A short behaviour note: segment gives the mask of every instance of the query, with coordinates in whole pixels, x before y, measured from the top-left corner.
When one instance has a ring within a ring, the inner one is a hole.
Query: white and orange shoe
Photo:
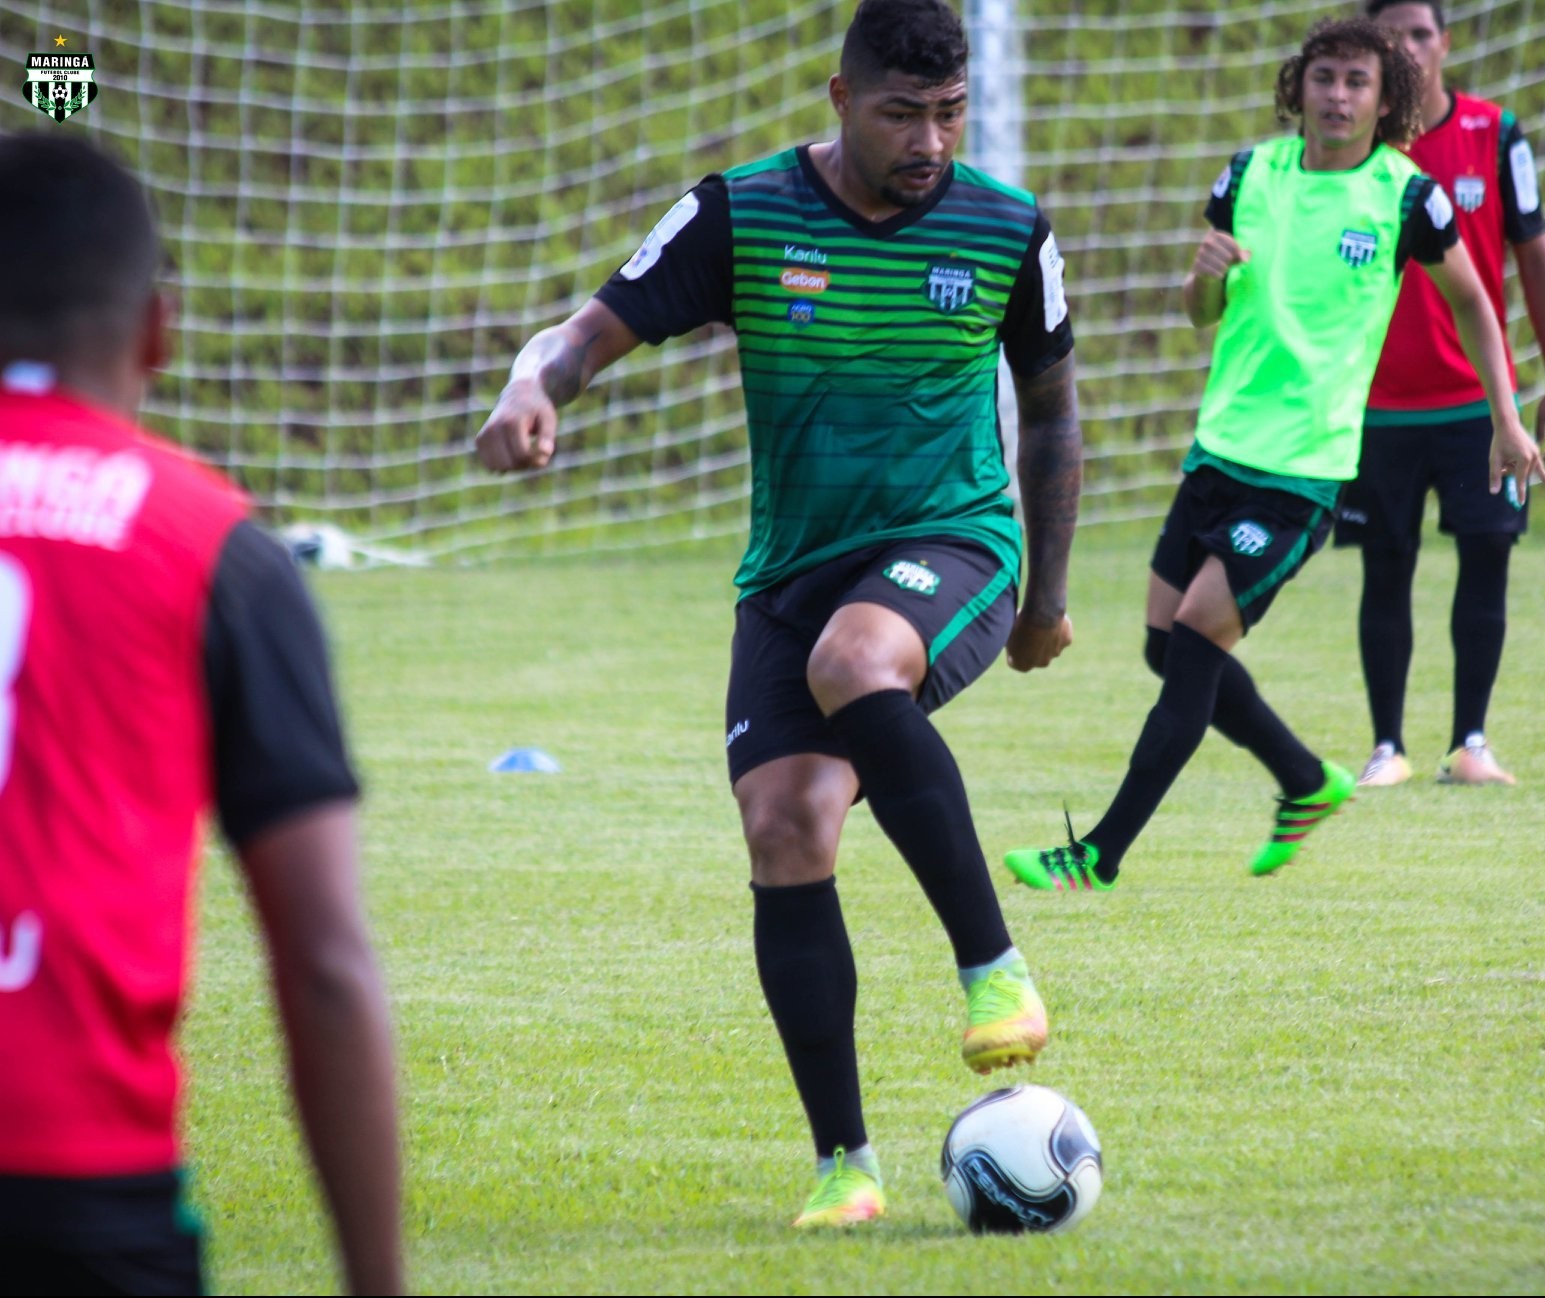
[[[1393,743],[1382,742],[1376,745],[1356,782],[1358,788],[1385,787],[1397,785],[1408,781],[1412,775],[1411,767],[1405,755],[1397,751]]]
[[[1439,783],[1461,785],[1516,785],[1516,778],[1502,767],[1482,735],[1472,734],[1461,747],[1456,749],[1440,761],[1436,778]]]

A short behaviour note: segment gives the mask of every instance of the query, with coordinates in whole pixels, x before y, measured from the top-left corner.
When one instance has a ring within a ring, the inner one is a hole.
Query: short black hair
[[[1437,29],[1441,33],[1447,29],[1441,3],[1436,0],[1367,0],[1364,11],[1368,17],[1375,18],[1384,10],[1398,4],[1411,3],[1424,4],[1432,12]]]
[[[150,203],[139,182],[124,166],[71,130],[55,130],[0,137],[0,357],[57,361],[77,355],[85,348],[111,347],[130,337],[155,287],[163,256]]]
[[[1421,134],[1422,73],[1387,28],[1364,16],[1340,20],[1324,19],[1312,26],[1299,53],[1286,60],[1279,70],[1276,89],[1276,110],[1279,121],[1286,123],[1303,113],[1304,78],[1309,65],[1318,58],[1345,58],[1360,54],[1373,54],[1380,60],[1382,101],[1390,107],[1375,127],[1375,139],[1401,148]]]
[[[840,62],[841,73],[850,85],[861,88],[879,81],[887,72],[896,71],[918,78],[927,86],[943,85],[964,73],[970,52],[967,37],[957,13],[943,0],[861,0],[845,35]]]

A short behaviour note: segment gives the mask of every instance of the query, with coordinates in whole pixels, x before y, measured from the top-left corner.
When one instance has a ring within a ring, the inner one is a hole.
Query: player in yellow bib
[[[1115,884],[1120,863],[1211,725],[1261,760],[1282,787],[1273,833],[1250,865],[1254,874],[1270,874],[1291,860],[1312,828],[1339,808],[1356,786],[1352,773],[1311,753],[1270,708],[1231,651],[1326,537],[1340,486],[1356,474],[1366,400],[1406,261],[1419,261],[1452,310],[1465,351],[1483,383],[1494,429],[1490,467],[1493,492],[1507,473],[1525,483],[1541,457],[1514,410],[1502,336],[1480,280],[1458,235],[1447,194],[1395,148],[1420,128],[1421,74],[1385,29],[1359,18],[1318,24],[1278,74],[1277,103],[1281,120],[1301,119],[1301,133],[1240,152],[1218,178],[1205,214],[1210,224],[1182,290],[1188,316],[1198,329],[1219,326],[1186,474],[1155,548],[1147,602],[1147,660],[1164,684],[1134,749],[1126,777],[1106,814],[1086,836],[1055,848],[1011,852],[1006,863],[1022,882],[1046,890],[1107,890]]]

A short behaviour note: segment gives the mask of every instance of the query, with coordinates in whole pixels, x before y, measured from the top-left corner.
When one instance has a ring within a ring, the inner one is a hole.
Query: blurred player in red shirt
[[[1483,389],[1463,351],[1452,314],[1425,272],[1408,267],[1370,395],[1359,476],[1349,487],[1339,513],[1335,541],[1363,548],[1364,584],[1360,615],[1360,642],[1375,745],[1358,782],[1363,787],[1399,784],[1411,777],[1403,736],[1404,701],[1413,640],[1411,596],[1427,491],[1438,490],[1441,530],[1455,536],[1459,570],[1450,620],[1455,664],[1452,730],[1448,755],[1438,764],[1438,781],[1459,784],[1515,783],[1486,742],[1485,720],[1505,635],[1507,573],[1512,546],[1525,528],[1527,485],[1509,479],[1495,496],[1489,490],[1487,461],[1492,432]],[[1537,340],[1545,337],[1545,231],[1533,153],[1512,114],[1498,105],[1446,88],[1442,66],[1452,44],[1440,3],[1370,0],[1366,12],[1394,31],[1424,74],[1423,132],[1406,152],[1452,197],[1461,234],[1505,333],[1504,252],[1512,244],[1529,317]]]
[[[338,1233],[348,1282],[355,1292],[401,1292],[399,1179],[392,1049],[384,994],[361,912],[356,841],[356,782],[347,757],[319,622],[288,553],[249,522],[246,499],[220,476],[132,424],[148,375],[165,360],[169,309],[154,285],[163,254],[144,194],[129,173],[78,138],[53,133],[0,139],[0,1293],[200,1293],[199,1227],[183,1207],[178,1065],[171,1046],[190,964],[194,872],[204,814],[214,808],[242,866],[267,943],[299,1111]]]

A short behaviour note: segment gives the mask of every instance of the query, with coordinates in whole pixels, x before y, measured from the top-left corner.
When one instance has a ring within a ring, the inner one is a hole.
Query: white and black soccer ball
[[[1040,1085],[1022,1085],[989,1093],[962,1112],[952,1124],[943,1144],[940,1171],[949,1199],[962,1220],[975,1233],[1055,1232],[1070,1229],[1086,1216],[1098,1200],[1104,1179],[1100,1140],[1083,1110],[1058,1092]]]

